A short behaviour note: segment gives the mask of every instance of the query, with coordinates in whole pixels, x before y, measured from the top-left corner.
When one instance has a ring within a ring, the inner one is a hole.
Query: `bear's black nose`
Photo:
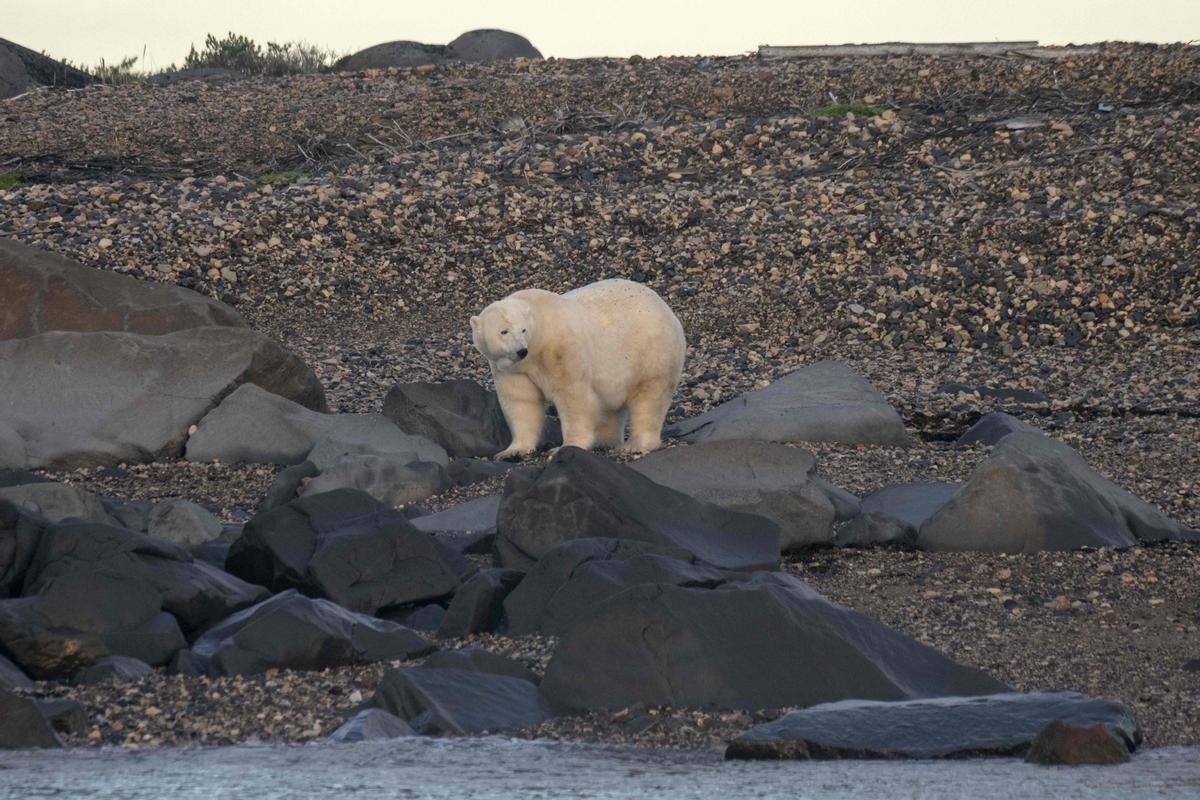
[[[524,359],[528,354],[528,349],[523,348],[517,351],[518,359]]]

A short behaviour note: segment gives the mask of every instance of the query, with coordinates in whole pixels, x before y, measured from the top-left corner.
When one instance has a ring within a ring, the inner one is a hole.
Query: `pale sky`
[[[1110,40],[1153,42],[1200,41],[1200,0],[719,0],[423,0],[49,0],[0,0],[0,37],[88,66],[146,52],[141,68],[157,69],[182,61],[191,42],[201,46],[207,33],[223,34],[231,30],[261,42],[303,40],[345,53],[397,38],[445,44],[467,29],[495,27],[523,34],[547,56],[732,55],[754,51],[758,45],[835,44],[892,41],[940,42],[1037,40],[1044,44],[1089,43]]]

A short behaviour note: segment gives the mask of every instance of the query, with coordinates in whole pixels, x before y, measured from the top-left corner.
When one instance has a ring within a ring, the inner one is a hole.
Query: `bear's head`
[[[479,315],[470,317],[474,345],[480,353],[499,369],[511,369],[528,355],[530,343],[534,332],[534,321],[531,308],[527,303],[513,299],[505,299],[489,305]]]

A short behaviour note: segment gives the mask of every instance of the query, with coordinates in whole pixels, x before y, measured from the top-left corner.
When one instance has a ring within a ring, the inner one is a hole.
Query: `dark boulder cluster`
[[[466,32],[445,46],[404,40],[387,42],[364,49],[340,61],[336,66],[343,71],[430,66],[451,63],[482,63],[520,58],[541,60],[542,55],[528,40],[518,34],[494,29],[480,29]]]

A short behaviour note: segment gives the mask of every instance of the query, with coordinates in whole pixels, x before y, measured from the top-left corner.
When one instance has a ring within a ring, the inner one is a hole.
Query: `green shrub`
[[[5,172],[0,174],[0,191],[5,191],[21,187],[25,182],[17,172]]]
[[[288,183],[305,174],[298,170],[289,170],[280,172],[269,172],[262,175],[257,178],[257,183],[264,185],[274,185],[284,183]]]
[[[276,76],[322,72],[329,69],[339,56],[331,50],[302,42],[277,43],[268,41],[265,50],[257,43],[248,37],[230,32],[224,39],[218,39],[213,33],[207,36],[203,50],[198,51],[192,46],[183,64],[184,69],[203,68],[222,68],[253,75]]]
[[[877,116],[883,113],[883,109],[858,101],[851,102],[838,102],[814,109],[811,113],[815,116],[844,116],[849,113],[864,117]]]

